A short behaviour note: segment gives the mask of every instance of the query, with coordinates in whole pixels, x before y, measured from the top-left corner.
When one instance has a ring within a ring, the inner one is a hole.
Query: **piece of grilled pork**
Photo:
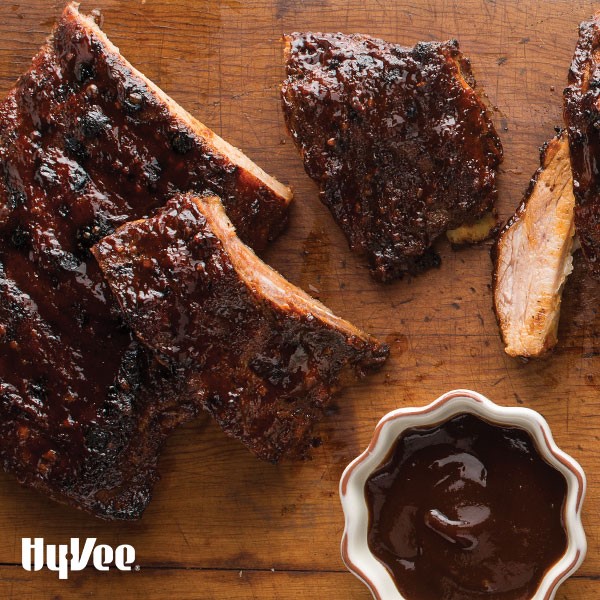
[[[92,19],[78,13],[76,4],[68,4],[49,40],[0,106],[0,463],[22,482],[57,499],[107,519],[138,519],[150,500],[152,487],[158,476],[156,465],[162,442],[175,425],[191,418],[199,408],[187,395],[186,380],[159,363],[123,323],[119,310],[89,248],[121,223],[148,215],[178,189],[212,190],[221,194],[229,215],[246,241],[260,248],[283,227],[290,197],[289,190],[261,171],[243,155],[189,115],[135,69],[121,55]]]
[[[506,351],[510,356],[537,357],[551,350],[557,342],[557,332],[563,287],[566,279],[572,270],[572,256],[574,233],[574,199],[567,133],[563,132],[544,146],[541,152],[541,165],[532,178],[529,188],[520,206],[499,235],[492,252],[494,305]]]
[[[67,5],[51,37],[35,58],[32,65],[0,107],[0,155],[4,184],[0,188],[0,229],[20,218],[31,220],[35,215],[31,205],[34,199],[46,210],[57,209],[65,192],[68,200],[77,196],[78,210],[60,217],[61,227],[96,226],[91,236],[80,242],[88,246],[125,220],[143,217],[177,191],[209,189],[220,196],[242,239],[256,249],[263,248],[285,225],[291,191],[265,173],[244,155],[194,118],[129,63],[90,17],[79,14],[75,2]]]
[[[276,461],[283,456],[304,457],[310,447],[312,426],[320,419],[332,396],[350,370],[361,374],[381,365],[387,356],[389,348],[340,318],[266,265],[238,238],[217,197],[178,195],[151,218],[126,224],[97,244],[92,250],[119,303],[125,319],[143,344],[152,349],[165,364],[181,371],[203,406],[213,416],[228,435],[240,439],[250,450],[263,459]]]
[[[569,138],[572,172],[576,202],[575,211],[575,224],[583,252],[595,277],[600,278],[600,87],[600,11],[590,20],[580,25],[578,42],[570,68],[568,78],[569,85],[564,91],[564,115]]]
[[[303,156],[306,172],[320,185],[321,197],[346,235],[351,248],[367,256],[373,276],[380,281],[389,281],[440,264],[432,245],[441,234],[465,224],[471,225],[493,210],[496,195],[496,172],[502,156],[501,144],[483,102],[477,93],[469,62],[461,53],[456,42],[418,44],[411,49],[362,35],[347,35],[339,33],[294,33],[286,37],[287,78],[281,87],[285,119],[294,141]],[[481,232],[460,230],[454,235],[456,243]]]

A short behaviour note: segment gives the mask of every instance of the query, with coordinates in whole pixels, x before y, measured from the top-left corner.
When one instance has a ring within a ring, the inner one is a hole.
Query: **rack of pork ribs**
[[[229,436],[238,439],[261,459],[305,458],[316,440],[312,427],[322,418],[333,394],[355,373],[360,376],[383,365],[389,348],[340,318],[277,274],[255,255],[285,227],[291,192],[190,115],[121,57],[93,19],[80,15],[74,2],[67,6],[50,38],[0,108],[0,455],[4,469],[51,497],[107,519],[138,519],[150,500],[161,445],[173,428],[206,410]],[[434,246],[444,231],[454,244],[485,239],[495,224],[496,173],[503,151],[466,60],[455,41],[420,43],[409,49],[362,35],[306,33],[286,37],[287,78],[282,88],[286,121],[309,175],[319,183],[322,197],[354,249],[368,258],[374,278],[384,282],[440,264]]]
[[[149,503],[161,446],[171,430],[206,409],[229,435],[239,439],[258,457],[272,461],[306,456],[314,440],[311,430],[350,371],[362,374],[383,364],[389,349],[335,315],[265,265],[245,243],[259,250],[280,233],[286,221],[291,192],[191,116],[126,61],[90,17],[79,15],[76,4],[69,4],[51,36],[0,108],[0,455],[4,469],[50,497],[108,519],[137,519]]]

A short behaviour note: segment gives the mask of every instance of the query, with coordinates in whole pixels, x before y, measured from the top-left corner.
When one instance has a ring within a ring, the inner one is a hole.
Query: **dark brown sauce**
[[[484,598],[499,600],[527,600],[531,598],[548,568],[558,560],[566,549],[567,541],[562,517],[567,488],[564,476],[543,460],[529,435],[523,430],[492,425],[472,415],[462,414],[434,427],[408,429],[398,440],[382,465],[367,481],[366,496],[370,514],[368,540],[371,551],[391,572],[401,593],[411,600],[474,600]]]

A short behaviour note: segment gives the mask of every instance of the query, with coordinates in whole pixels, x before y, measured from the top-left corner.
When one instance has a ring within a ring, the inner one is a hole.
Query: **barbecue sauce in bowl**
[[[368,479],[365,490],[369,513],[368,543],[371,551],[390,571],[401,594],[410,600],[529,600],[534,594],[545,573],[564,553],[567,547],[567,537],[563,521],[563,506],[567,493],[566,478],[542,458],[529,434],[522,429],[491,424],[471,414],[460,414],[441,424],[429,427],[407,429],[397,440],[384,462]]]

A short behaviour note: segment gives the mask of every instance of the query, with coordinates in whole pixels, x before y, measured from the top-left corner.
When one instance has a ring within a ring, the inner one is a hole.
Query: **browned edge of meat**
[[[600,279],[600,176],[598,162],[600,158],[600,12],[594,15],[591,19],[580,24],[578,41],[568,75],[568,86],[564,91],[564,116],[569,138],[573,183],[576,202],[575,211],[575,225],[583,253],[594,276]]]
[[[494,204],[487,213],[466,219],[465,222],[454,228],[446,230],[446,237],[453,246],[461,246],[471,244],[478,244],[487,240],[496,232],[499,224],[496,208]],[[477,84],[473,73],[470,59],[459,53],[458,55],[453,55],[452,59],[456,66],[456,70],[459,80],[466,91],[475,94],[481,104],[482,109],[487,115],[489,122],[492,123],[492,108],[489,99]],[[498,155],[498,165],[502,158],[502,147],[496,134],[496,139]]]
[[[158,104],[164,104],[180,127],[181,132],[186,132],[190,137],[206,147],[227,170],[235,172],[240,184],[238,202],[248,204],[237,207],[231,206],[229,200],[226,207],[239,232],[240,236],[256,250],[262,249],[284,229],[287,223],[287,210],[293,197],[291,189],[278,181],[249,159],[243,152],[226,141],[190,114],[154,83],[124,58],[91,16],[81,15],[78,10],[79,2],[70,2],[66,7],[57,26],[57,29],[66,25],[76,31],[78,27],[83,27],[101,44],[109,60],[119,64],[122,73],[127,79],[138,82],[140,87],[153,96]]]
[[[380,367],[387,359],[389,348],[374,337],[364,332],[349,322],[335,315],[328,307],[285,279],[282,275],[258,258],[250,247],[244,244],[236,234],[235,229],[227,217],[218,198],[210,197],[203,201],[197,198],[195,200],[210,226],[221,242],[238,275],[248,288],[272,305],[274,309],[282,313],[314,318],[321,324],[344,335],[348,341],[361,350],[350,365],[361,375]]]
[[[311,429],[324,415],[333,395],[353,371],[361,375],[382,365],[388,354],[388,347],[337,316],[265,264],[238,238],[217,196],[176,195],[151,218],[127,224],[94,246],[93,251],[127,321],[142,342],[156,352],[160,359],[180,370],[196,391],[198,402],[213,416],[228,435],[239,439],[258,457],[275,462],[281,458],[305,458],[312,444]]]
[[[574,200],[567,133],[563,131],[542,147],[540,154],[540,166],[535,173],[519,207],[501,231],[492,249],[493,277],[493,303],[506,353],[511,356],[539,357],[553,349],[556,344],[562,294],[566,279],[571,272],[574,230]]]
[[[289,131],[304,161],[305,171],[320,185],[320,197],[344,232],[352,250],[367,257],[374,277],[384,283],[440,265],[440,260],[433,246],[438,237],[449,230],[454,244],[479,241],[491,235],[495,227],[496,171],[502,157],[502,146],[493,125],[485,97],[476,86],[469,60],[460,53],[458,42],[421,42],[411,49],[360,34],[322,33],[303,32],[284,35],[284,53],[287,77],[281,89],[284,114]],[[454,107],[454,118],[445,119],[447,106]]]

